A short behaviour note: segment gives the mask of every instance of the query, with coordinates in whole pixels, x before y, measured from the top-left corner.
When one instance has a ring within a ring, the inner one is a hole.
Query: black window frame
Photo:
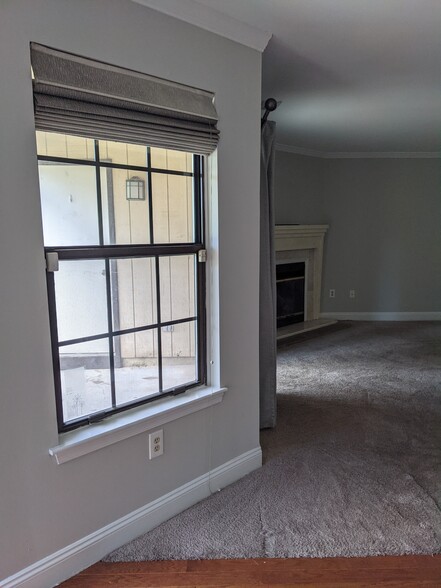
[[[190,389],[207,383],[206,351],[207,347],[206,318],[206,272],[205,255],[200,253],[205,251],[205,165],[204,156],[193,154],[193,172],[187,172],[151,166],[151,148],[146,145],[147,155],[146,166],[127,165],[100,160],[98,139],[94,139],[95,160],[43,155],[37,155],[38,161],[95,167],[99,232],[99,245],[85,246],[44,246],[45,254],[56,253],[60,261],[69,260],[104,260],[106,269],[106,295],[108,331],[104,334],[73,339],[60,342],[58,336],[54,272],[46,270],[51,341],[58,431],[64,433],[86,425],[101,421],[107,417],[157,400],[168,396],[181,394]],[[109,342],[110,375],[112,408],[66,421],[63,414],[61,374],[59,350],[61,346],[106,338]],[[106,168],[143,172],[147,174],[146,198],[148,202],[150,243],[138,244],[108,245],[104,244],[103,226],[103,213],[101,183],[101,170]],[[156,323],[144,326],[118,330],[113,329],[111,279],[110,264],[112,259],[151,258],[155,259],[156,295]],[[116,404],[114,353],[113,338],[119,336],[157,328],[158,340],[158,361],[159,389],[158,394],[119,405]],[[194,241],[187,243],[154,243],[153,199],[152,194],[152,173],[193,177],[193,225]],[[196,316],[161,322],[160,258],[181,255],[195,255],[195,294]],[[162,365],[162,328],[190,322],[196,322],[196,355],[197,379],[190,383],[171,389],[163,390]]]

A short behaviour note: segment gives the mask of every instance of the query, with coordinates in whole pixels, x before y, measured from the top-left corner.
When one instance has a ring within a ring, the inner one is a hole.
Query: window
[[[47,280],[58,422],[60,431],[66,431],[134,406],[205,383],[206,375],[205,284],[204,243],[204,156],[176,150],[37,130],[37,147],[45,250],[48,262]]]
[[[67,431],[126,409],[171,394],[177,394],[206,382],[204,207],[204,157],[215,151],[219,138],[214,93],[32,43],[30,44],[34,105],[48,291],[58,421],[59,431]]]

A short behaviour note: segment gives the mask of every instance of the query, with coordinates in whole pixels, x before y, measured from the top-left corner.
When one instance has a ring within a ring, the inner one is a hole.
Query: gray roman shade
[[[219,135],[216,125],[218,119],[215,107],[213,93],[59,51],[32,42],[31,46],[36,128],[39,130],[85,136],[101,139],[143,144],[203,154],[211,153],[217,146]]]

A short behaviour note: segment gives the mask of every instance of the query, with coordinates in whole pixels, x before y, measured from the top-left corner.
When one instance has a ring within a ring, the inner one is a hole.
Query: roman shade
[[[217,147],[219,132],[216,126],[218,120],[213,93],[59,51],[32,42],[31,49],[36,129],[44,131],[63,133],[102,139],[142,144],[203,154],[209,154]]]

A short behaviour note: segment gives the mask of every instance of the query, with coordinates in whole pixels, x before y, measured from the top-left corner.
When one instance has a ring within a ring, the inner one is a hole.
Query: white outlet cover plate
[[[160,429],[149,434],[149,458],[150,460],[160,456],[164,453],[163,430],[164,429]]]

